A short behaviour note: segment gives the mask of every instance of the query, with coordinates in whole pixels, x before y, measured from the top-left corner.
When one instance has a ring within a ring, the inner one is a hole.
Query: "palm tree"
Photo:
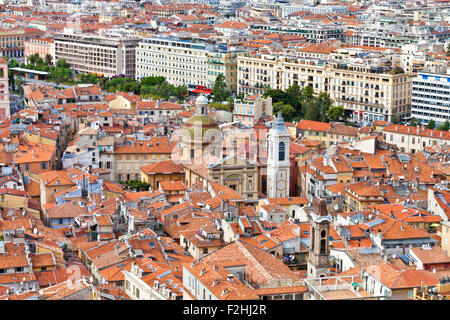
[[[53,57],[49,54],[47,53],[45,57],[45,64],[49,66],[52,65],[53,59]]]

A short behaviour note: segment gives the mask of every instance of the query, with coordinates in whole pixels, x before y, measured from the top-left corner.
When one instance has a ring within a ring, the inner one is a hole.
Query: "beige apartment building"
[[[175,143],[170,141],[167,137],[155,137],[145,141],[138,141],[133,145],[127,145],[115,146],[114,151],[114,156],[113,175],[115,180],[120,181],[135,180],[139,181],[141,173],[140,167],[161,161],[170,159],[172,150],[175,146]]]
[[[25,52],[24,42],[42,37],[45,33],[40,30],[32,28],[27,28],[22,30],[18,29],[0,29],[0,48],[2,56],[8,56],[15,59],[20,58],[24,58]]]
[[[125,36],[100,35],[83,33],[70,29],[65,29],[64,33],[57,34],[54,39],[55,47],[55,56],[56,60],[64,58],[77,73],[94,73],[108,77],[122,74],[128,77],[135,77],[135,57],[136,49],[139,39]]]
[[[412,153],[421,152],[427,147],[437,146],[442,147],[450,146],[450,131],[445,131],[402,125],[392,124],[383,128],[383,140],[387,143],[397,146],[400,152]]]
[[[411,103],[411,77],[404,73],[394,73],[388,67],[382,66],[373,67],[360,64],[354,64],[342,61],[336,62],[310,58],[297,58],[285,56],[261,55],[251,56],[241,56],[237,57],[238,65],[238,86],[237,93],[256,94],[262,94],[265,86],[269,85],[273,89],[286,89],[293,84],[297,84],[301,87],[311,86],[316,93],[328,92],[336,105],[343,105],[350,119],[356,121],[360,120],[370,121],[381,120],[390,121],[395,114],[400,120],[409,118]]]
[[[212,89],[216,78],[218,74],[223,74],[228,89],[235,92],[237,88],[237,63],[236,58],[244,52],[237,51],[227,51],[226,47],[213,46],[208,44],[180,40],[174,37],[151,37],[143,39],[140,43],[136,51],[136,79],[140,80],[141,78],[151,76],[164,76],[168,82],[174,85],[185,85],[189,88],[194,88],[198,85]]]

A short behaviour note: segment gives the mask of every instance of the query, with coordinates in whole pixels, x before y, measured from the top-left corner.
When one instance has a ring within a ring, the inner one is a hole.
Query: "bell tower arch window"
[[[284,161],[285,159],[285,148],[286,150],[285,144],[284,142],[280,142],[279,145],[279,161]]]

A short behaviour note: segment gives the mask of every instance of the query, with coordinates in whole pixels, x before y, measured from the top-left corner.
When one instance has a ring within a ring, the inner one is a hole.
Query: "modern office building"
[[[419,73],[412,81],[412,91],[411,112],[411,116],[424,123],[428,123],[431,119],[435,121],[436,125],[443,124],[446,120],[450,120],[450,74]]]
[[[60,33],[55,36],[55,56],[56,60],[64,58],[77,73],[96,73],[108,77],[124,74],[127,77],[135,77],[135,56],[136,50],[139,40],[138,38],[123,36],[117,36],[102,34],[97,35],[93,34],[82,33],[72,29],[65,29],[64,33]]]
[[[244,52],[238,51],[228,51],[227,46],[212,45],[182,40],[174,37],[152,37],[143,39],[139,44],[136,53],[136,79],[151,76],[164,76],[168,82],[174,85],[185,85],[189,88],[194,88],[198,85],[212,88],[218,74],[223,74],[229,90],[236,91],[237,87],[236,81],[237,77],[237,65],[236,58]]]

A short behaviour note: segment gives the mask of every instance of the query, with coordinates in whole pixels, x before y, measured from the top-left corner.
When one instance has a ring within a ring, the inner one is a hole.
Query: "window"
[[[208,252],[208,248],[204,248],[203,250],[203,254],[207,254]]]
[[[284,142],[280,142],[279,145],[279,161],[284,161],[285,159],[285,144]]]
[[[326,252],[326,239],[322,239],[321,241],[320,248],[320,252],[321,254],[325,254]]]

